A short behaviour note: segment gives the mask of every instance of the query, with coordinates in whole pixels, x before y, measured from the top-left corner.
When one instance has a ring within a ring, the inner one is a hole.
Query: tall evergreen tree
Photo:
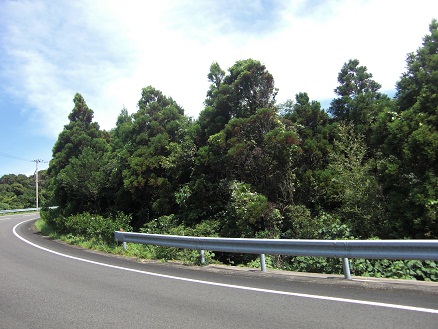
[[[397,106],[395,111],[388,112],[380,118],[380,132],[383,137],[383,144],[380,151],[387,156],[380,164],[391,221],[393,234],[399,237],[438,238],[437,202],[438,180],[438,162],[437,157],[438,141],[438,22],[435,18],[429,26],[430,33],[424,37],[422,46],[414,53],[407,54],[407,72],[403,73],[397,84],[397,92],[395,98]]]
[[[300,147],[302,151],[299,156],[296,173],[297,177],[297,188],[295,192],[295,203],[304,205],[311,210],[312,214],[316,214],[322,209],[329,206],[329,204],[324,186],[329,176],[326,170],[328,163],[329,155],[332,151],[331,139],[333,141],[332,125],[329,123],[330,119],[328,114],[321,108],[321,104],[316,101],[311,101],[307,93],[298,93],[295,98],[295,101],[290,100],[285,103],[280,105],[283,117],[296,125],[296,129],[300,139]]]
[[[206,108],[200,113],[199,120],[202,136],[201,140],[205,143],[209,136],[219,132],[231,118],[242,118],[252,116],[259,108],[272,108],[275,103],[275,99],[277,92],[274,86],[274,79],[263,64],[258,61],[251,59],[236,62],[229,70],[228,75],[223,71],[217,63],[213,63],[210,68],[210,72],[207,77],[211,83],[205,102]]]
[[[258,61],[251,59],[241,61],[237,61],[229,70],[229,74],[224,79],[224,84],[229,85],[231,89],[230,106],[231,104],[231,117],[242,118],[248,117],[256,113],[259,108],[270,108],[274,105],[277,92],[274,85],[274,77],[269,73],[264,65]]]
[[[178,185],[187,179],[176,174],[185,175],[176,169],[177,163],[186,152],[181,147],[184,143],[190,120],[184,116],[184,111],[172,98],[164,96],[161,91],[150,86],[143,89],[141,97],[138,103],[139,110],[134,114],[132,124],[128,121],[123,121],[119,115],[119,127],[126,122],[127,134],[126,154],[122,160],[124,188],[129,191],[137,208],[136,215],[138,222],[135,226],[140,226],[151,219],[170,214],[175,211],[176,204],[174,195]],[[190,166],[183,170],[190,172]]]
[[[85,184],[99,184],[95,180],[97,171],[102,169],[102,165],[96,163],[108,151],[109,134],[104,131],[100,130],[98,123],[92,121],[94,113],[87,105],[81,94],[77,93],[74,97],[73,101],[75,105],[68,117],[70,121],[59,135],[54,147],[53,148],[53,157],[51,161],[47,172],[50,179],[51,203],[60,207],[66,214],[77,213],[85,211],[97,212],[97,207],[99,191],[94,187],[85,188]]]
[[[381,85],[372,79],[373,76],[368,71],[366,66],[361,66],[357,59],[353,59],[344,64],[338,75],[338,80],[339,86],[335,88],[335,92],[339,97],[332,101],[329,110],[335,121],[352,121],[355,127],[355,131],[365,137],[366,144],[370,146],[371,140],[371,129],[376,120],[378,115],[391,105],[391,100],[385,95],[379,92]]]

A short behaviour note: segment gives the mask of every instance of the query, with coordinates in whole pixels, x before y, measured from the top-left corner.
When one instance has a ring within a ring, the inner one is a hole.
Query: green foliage
[[[34,208],[36,205],[35,176],[28,176],[21,174],[17,175],[11,174],[0,177],[0,210]],[[47,201],[46,180],[46,171],[44,170],[38,172],[39,178],[39,182],[38,186],[39,190],[39,205],[43,204]]]
[[[352,237],[348,226],[341,223],[340,219],[333,215],[322,212],[316,216],[312,216],[309,210],[305,207],[301,205],[287,207],[285,214],[285,221],[288,225],[284,228],[288,228],[283,235],[284,238],[295,239],[349,239]]]
[[[235,222],[235,234],[241,234],[237,237],[254,237],[257,232],[265,229],[265,223],[270,215],[270,211],[268,201],[266,197],[256,192],[251,191],[251,185],[233,181],[230,185],[231,194],[230,211],[234,216]]]
[[[335,97],[327,112],[304,91],[282,104],[274,103],[277,93],[273,77],[261,62],[251,59],[238,61],[225,72],[216,62],[211,65],[207,77],[210,83],[204,107],[196,121],[186,117],[183,109],[177,102],[151,86],[142,89],[137,111],[131,114],[124,108],[117,119],[116,127],[109,132],[102,131],[93,120],[93,112],[79,93],[74,96],[74,108],[53,149],[53,157],[48,172],[51,204],[60,206],[56,211],[44,211],[48,223],[61,232],[79,232],[82,236],[107,239],[113,221],[110,214],[121,212],[132,215],[129,223],[134,229],[152,233],[236,237],[331,239],[376,238],[438,238],[437,201],[438,97],[438,23],[433,19],[422,46],[407,57],[407,71],[401,75],[394,100],[379,92],[380,85],[357,59],[348,60],[339,71]],[[435,278],[432,263],[355,260],[353,266],[355,273],[379,275],[386,271],[395,276],[422,279]],[[320,258],[268,256],[270,266],[288,269],[340,273],[341,261]],[[10,207],[28,202],[28,184],[19,178],[0,184],[0,207]],[[199,261],[197,251],[183,251],[175,249],[131,246],[131,250],[139,255],[164,259],[182,256],[188,264]],[[214,258],[230,262],[257,263],[256,256],[217,254]]]
[[[41,212],[41,216],[44,220],[46,222],[57,231],[64,233],[68,233],[74,236],[79,236],[88,239],[92,239],[110,244],[114,243],[114,231],[124,230],[125,231],[131,231],[132,229],[130,223],[132,219],[131,217],[122,213],[116,213],[108,218],[98,215],[94,215],[86,212],[66,217],[60,216],[58,211],[56,211],[46,209]]]
[[[340,203],[340,207],[336,211],[343,221],[351,227],[355,236],[366,238],[373,236],[377,233],[377,226],[381,221],[379,216],[381,213],[381,205],[379,197],[379,187],[375,177],[370,172],[369,165],[364,161],[367,150],[362,138],[355,133],[353,125],[341,123],[338,126],[338,139],[334,141],[334,149],[330,156],[330,161],[327,169],[334,171],[333,183],[337,188],[337,193],[331,194],[333,198]]]
[[[96,153],[90,148],[84,148],[83,152],[77,157],[70,159],[69,163],[65,168],[61,170],[57,177],[57,181],[65,191],[66,196],[70,201],[66,206],[70,213],[75,213],[85,211],[91,211],[97,214],[105,205],[102,200],[103,192],[107,183],[106,163],[103,155]]]
[[[251,184],[256,191],[266,196],[270,202],[290,202],[293,197],[295,164],[300,153],[299,139],[292,126],[285,122],[271,109],[259,109],[255,114],[247,118],[235,119],[231,120],[222,131],[209,139],[209,145],[214,153],[222,156],[222,168],[226,170],[229,178]]]
[[[285,258],[285,259],[281,268],[285,270],[301,272],[319,273],[342,274],[342,263],[341,259],[335,258],[317,257],[301,256],[297,256],[292,258]]]
[[[251,59],[241,61],[237,61],[229,70],[229,75],[225,76],[223,80],[225,84],[229,85],[231,90],[230,101],[231,117],[242,118],[253,115],[259,108],[269,108],[273,106],[277,92],[274,86],[274,77],[267,71],[265,66],[258,61]]]
[[[432,261],[404,260],[377,260],[353,259],[350,262],[350,269],[352,274],[357,276],[376,277],[400,279],[411,279],[425,281],[438,281],[438,270],[436,262]]]
[[[333,206],[333,201],[328,196],[332,195],[331,187],[329,183],[332,179],[330,171],[326,170],[329,158],[333,148],[332,141],[334,137],[333,126],[329,122],[329,116],[321,107],[321,103],[314,101],[310,101],[309,97],[307,93],[298,93],[295,98],[295,101],[289,100],[279,106],[283,118],[295,124],[295,129],[299,138],[299,150],[295,163],[296,169],[293,173],[294,177],[294,184],[289,184],[289,199],[287,203],[291,203],[306,206],[314,215],[322,209],[330,210]]]
[[[372,79],[372,74],[368,72],[366,66],[359,66],[359,62],[356,58],[344,64],[338,76],[339,86],[334,91],[340,98],[334,99],[331,104],[329,111],[337,120],[346,121],[353,121],[356,126],[364,125],[369,125],[375,110],[374,105],[381,96],[378,91],[382,86]]]
[[[201,113],[199,119],[201,130],[201,137],[204,142],[212,135],[219,132],[228,123],[231,118],[245,118],[255,114],[258,109],[265,108],[273,108],[277,91],[274,86],[274,78],[266,69],[264,65],[258,61],[251,59],[237,61],[229,70],[228,75],[221,69],[218,63],[213,63],[210,68],[210,72],[207,77],[211,83],[205,103],[208,106]]]
[[[354,124],[353,128],[356,133],[363,136],[366,145],[371,145],[371,139],[372,129],[379,114],[385,111],[393,106],[393,102],[389,97],[378,92],[381,87],[381,85],[372,79],[372,74],[368,72],[366,66],[359,66],[359,62],[356,58],[344,64],[338,76],[339,85],[334,91],[340,97],[332,100],[329,110],[336,122],[343,121],[350,121]],[[371,148],[369,156],[373,153]]]
[[[176,203],[174,195],[179,184],[185,183],[193,160],[192,158],[196,148],[190,137],[190,130],[191,122],[184,116],[183,109],[171,98],[165,96],[159,91],[150,86],[142,90],[142,97],[139,102],[139,111],[133,115],[132,122],[124,113],[124,117],[119,117],[119,125],[115,131],[115,143],[126,145],[121,150],[114,152],[117,159],[120,175],[118,180],[122,182],[125,196],[132,199],[131,205],[134,209],[125,208],[124,203],[117,206],[127,211],[132,211],[138,220],[135,226],[139,227],[152,218],[172,213],[176,207]],[[119,134],[123,141],[116,141]]]
[[[109,135],[105,132],[100,130],[99,124],[92,122],[93,115],[93,111],[89,109],[81,95],[77,93],[73,99],[75,106],[69,116],[70,121],[68,125],[64,126],[64,130],[60,134],[56,143],[53,149],[53,158],[51,161],[47,172],[50,179],[49,187],[51,196],[50,204],[59,206],[66,216],[85,211],[91,211],[96,212],[100,207],[98,198],[101,194],[103,181],[102,176],[106,174],[101,172],[104,166],[101,160],[108,149],[108,141]]]
[[[287,219],[289,222],[288,229],[285,234],[285,238],[300,239],[337,240],[346,240],[353,239],[349,227],[341,222],[338,218],[327,213],[322,213],[317,216],[312,217],[308,209],[302,206],[290,206],[287,210]],[[321,273],[329,273],[338,274],[342,273],[342,263],[340,259],[334,258],[319,257],[299,256],[294,257],[288,256],[281,256],[277,261],[277,267],[287,270]]]
[[[217,236],[217,230],[219,226],[219,222],[212,220],[207,220],[200,223],[193,227],[187,227],[177,221],[174,215],[169,215],[155,219],[146,224],[139,231],[143,233],[162,234],[184,236],[203,236],[212,237]],[[183,260],[184,264],[201,264],[200,252],[196,250],[191,250],[157,246],[146,246],[146,247],[151,258],[166,260],[172,260],[176,259]],[[205,251],[204,257],[205,259],[205,265],[213,262],[214,253],[210,251]]]
[[[430,33],[424,37],[422,46],[414,53],[410,53],[407,58],[407,70],[397,84],[396,109],[381,115],[376,126],[376,140],[380,140],[381,144],[380,151],[382,155],[379,168],[384,191],[387,200],[386,204],[390,230],[395,237],[438,238],[437,200],[438,182],[437,176],[438,164],[437,152],[438,146],[438,117],[436,111],[438,107],[438,52],[438,20],[433,20],[429,27]]]

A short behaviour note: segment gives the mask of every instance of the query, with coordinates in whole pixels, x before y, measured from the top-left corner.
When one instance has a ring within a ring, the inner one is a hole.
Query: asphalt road
[[[296,274],[271,271],[265,273],[252,269],[239,269],[219,266],[191,267],[168,263],[152,262],[139,263],[133,260],[103,254],[68,246],[36,234],[32,229],[33,219],[38,218],[38,213],[30,214],[0,216],[0,328],[122,328],[431,328],[438,328],[438,284],[399,281],[354,279],[350,282],[337,276]]]

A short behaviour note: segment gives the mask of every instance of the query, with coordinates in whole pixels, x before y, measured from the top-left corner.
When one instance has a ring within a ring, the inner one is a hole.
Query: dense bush
[[[198,224],[194,227],[187,227],[180,223],[175,219],[174,215],[160,217],[146,224],[139,231],[143,233],[162,234],[185,236],[199,236],[210,237],[217,236],[216,230],[219,226],[219,222],[211,220],[204,221]],[[200,252],[197,250],[191,250],[168,247],[154,246],[146,246],[152,258],[167,260],[178,259],[187,264],[200,264]],[[205,264],[213,262],[214,253],[210,251],[204,251]]]
[[[438,270],[436,262],[432,261],[406,260],[377,260],[355,259],[351,259],[350,264],[351,274],[359,276],[380,277],[389,278],[412,279],[427,281],[438,281]]]
[[[132,231],[131,223],[132,217],[119,212],[107,218],[101,216],[88,213],[83,213],[66,217],[60,215],[58,211],[54,210],[43,210],[41,215],[45,221],[59,232],[68,233],[72,235],[80,236],[89,239],[95,239],[110,244],[114,243],[114,232],[119,230]]]
[[[34,175],[28,176],[21,174],[17,175],[11,174],[0,176],[0,210],[32,208],[36,206],[35,177]],[[39,206],[45,203],[47,198],[46,187],[46,171],[42,169],[39,173]]]

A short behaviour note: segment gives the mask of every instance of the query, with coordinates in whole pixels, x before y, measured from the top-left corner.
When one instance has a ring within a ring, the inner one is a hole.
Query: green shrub
[[[54,210],[44,209],[41,213],[42,218],[56,231],[60,233],[83,237],[89,239],[95,239],[110,244],[114,243],[114,231],[123,230],[128,231],[132,231],[131,222],[131,216],[119,212],[113,215],[108,218],[98,215],[91,214],[86,212],[66,217],[62,216],[58,211]]]
[[[58,208],[52,209],[46,208],[42,208],[40,211],[40,215],[43,220],[55,231],[59,233],[66,233],[66,228],[64,224],[65,218],[61,213],[60,209]]]
[[[200,223],[193,227],[187,227],[177,221],[174,215],[167,216],[162,216],[147,223],[139,231],[143,233],[176,235],[181,236],[204,236],[209,237],[218,236],[217,231],[219,227],[219,222],[214,220],[207,220]],[[200,252],[196,250],[181,249],[171,247],[153,246],[148,245],[147,248],[152,258],[166,260],[182,260],[184,264],[200,264],[201,262]],[[211,263],[213,261],[214,253],[210,251],[204,251],[205,264]]]
[[[387,278],[410,279],[426,281],[438,281],[438,271],[436,262],[432,261],[406,260],[378,260],[356,259],[350,259],[350,267],[351,273],[357,276],[378,277]]]

